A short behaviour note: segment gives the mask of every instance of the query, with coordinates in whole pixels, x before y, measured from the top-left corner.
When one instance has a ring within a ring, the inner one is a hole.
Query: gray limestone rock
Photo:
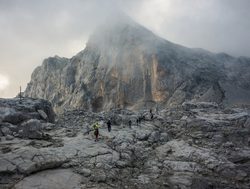
[[[4,122],[10,123],[16,125],[20,124],[24,121],[26,121],[30,119],[41,119],[40,114],[36,110],[40,110],[44,112],[47,116],[47,121],[52,122],[54,122],[55,118],[55,114],[52,107],[51,103],[45,100],[39,99],[26,98],[22,98],[21,103],[19,99],[20,98],[15,98],[11,99],[0,99],[0,119]]]
[[[13,140],[15,138],[11,135],[7,135],[6,138],[6,140]]]
[[[138,112],[120,109],[97,113],[85,110],[65,110],[64,114],[59,114],[54,124],[46,123],[44,119],[28,119],[18,125],[14,125],[6,122],[1,122],[1,129],[5,127],[13,132],[17,130],[18,136],[28,136],[26,137],[17,137],[7,141],[5,136],[0,139],[0,188],[18,188],[22,189],[31,188],[73,188],[127,188],[135,189],[150,188],[188,188],[192,189],[207,188],[215,188],[219,189],[226,188],[235,188],[248,189],[250,185],[250,168],[249,164],[250,151],[249,138],[250,128],[246,125],[250,116],[247,109],[235,108],[231,109],[205,102],[193,102],[186,105],[159,110],[153,120],[147,118],[150,114],[148,110]],[[92,130],[87,134],[86,129],[91,127],[94,122],[99,122],[101,126],[99,130],[99,140],[95,142],[95,137]],[[134,124],[129,128],[127,121],[134,119],[141,115],[146,115],[146,119],[141,122],[138,126]],[[107,119],[111,119],[113,129],[109,132],[105,123]],[[51,136],[48,140],[43,137],[45,132]],[[112,118],[122,122],[114,122]]]
[[[34,119],[30,119],[29,121],[22,123],[20,127],[22,128],[22,132],[19,133],[19,137],[34,139],[42,139],[44,136],[44,134],[42,130],[43,125],[42,124],[39,120]]]
[[[92,176],[91,175],[91,170],[84,168],[80,170],[79,173],[86,177]]]
[[[12,135],[12,131],[7,127],[3,127],[2,126],[1,131],[4,136],[11,135]]]
[[[42,110],[37,110],[37,111],[44,120],[47,120],[48,118],[47,114]]]

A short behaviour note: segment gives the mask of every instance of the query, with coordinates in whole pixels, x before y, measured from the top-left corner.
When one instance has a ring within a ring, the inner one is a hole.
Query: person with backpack
[[[150,117],[152,121],[154,117],[152,110],[151,108],[150,111]]]
[[[138,125],[139,127],[139,122],[140,122],[138,117],[136,120],[137,127]]]
[[[154,114],[152,112],[150,117],[152,121],[154,117]]]
[[[130,119],[128,123],[130,128],[131,128],[132,124],[132,121]]]
[[[94,133],[95,137],[95,141],[98,141],[99,134],[99,130],[100,126],[98,122],[96,122],[93,126]]]
[[[107,122],[108,131],[111,132],[111,121],[109,119]]]

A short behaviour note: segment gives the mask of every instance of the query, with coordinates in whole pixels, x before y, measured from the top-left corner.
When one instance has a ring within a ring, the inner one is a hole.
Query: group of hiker
[[[100,124],[97,122],[95,122],[92,127],[93,127],[93,129],[95,137],[95,141],[98,141],[99,133]],[[143,115],[139,116],[136,120],[136,124],[138,127],[141,123],[141,122],[146,120],[146,119],[145,115]],[[107,122],[106,122],[108,130],[108,132],[111,132],[111,121],[109,118]],[[150,109],[150,119],[153,120],[154,116],[153,111],[152,113],[152,109]],[[132,126],[132,120],[129,120],[128,123],[130,129]],[[86,129],[88,130],[87,132],[89,135],[89,130],[90,132],[89,128]]]

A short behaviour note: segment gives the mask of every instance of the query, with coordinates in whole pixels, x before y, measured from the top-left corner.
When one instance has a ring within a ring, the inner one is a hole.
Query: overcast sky
[[[17,0],[0,0],[0,97],[12,97],[17,94],[21,84],[23,91],[30,79],[31,74],[35,67],[39,66],[46,57],[57,55],[67,57],[71,57],[84,48],[89,35],[93,29],[100,21],[106,15],[115,10],[122,10],[135,20],[148,28],[158,35],[170,41],[189,47],[200,47],[215,52],[224,52],[236,56],[246,56],[250,57],[250,0],[125,0]]]

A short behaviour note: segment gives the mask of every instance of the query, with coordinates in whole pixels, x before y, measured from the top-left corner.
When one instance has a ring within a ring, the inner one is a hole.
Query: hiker
[[[153,120],[154,116],[152,112],[151,115],[151,120]]]
[[[139,125],[141,123],[142,119],[142,117],[140,115],[138,119]]]
[[[132,121],[130,119],[129,122],[128,121],[129,124],[130,129],[132,125]]]
[[[151,108],[150,111],[150,115],[151,121],[154,117],[152,110]]]
[[[137,118],[136,121],[137,127],[139,124],[139,118]]]
[[[96,122],[93,126],[94,132],[95,138],[96,136],[95,141],[98,141],[99,132],[99,128],[100,126],[98,122]]]
[[[111,121],[109,119],[107,123],[108,131],[111,132]]]

